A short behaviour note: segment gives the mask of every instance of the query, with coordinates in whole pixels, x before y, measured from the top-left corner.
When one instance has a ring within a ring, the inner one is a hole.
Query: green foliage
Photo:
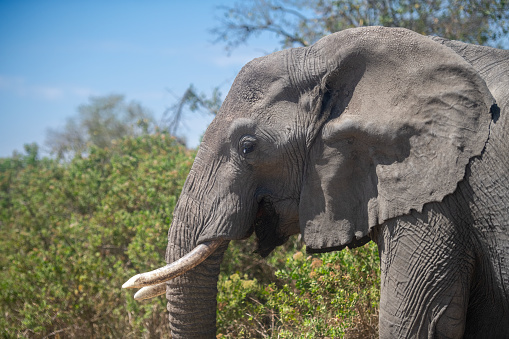
[[[141,338],[164,337],[168,335],[166,303],[163,297],[139,303],[132,298],[133,291],[122,290],[120,286],[132,275],[159,267],[163,264],[168,230],[174,207],[195,155],[166,134],[126,138],[114,143],[107,149],[91,147],[86,157],[78,155],[68,163],[39,157],[37,145],[27,145],[24,153],[0,161],[0,305],[0,337],[40,338],[47,337],[72,337]],[[334,337],[359,333],[362,338],[376,333],[379,274],[375,246],[310,257],[306,256],[298,239],[293,238],[265,260],[252,253],[255,247],[254,240],[233,242],[226,253],[219,282],[218,309],[219,336],[231,338],[273,337],[290,338]]]
[[[218,41],[226,43],[228,50],[246,42],[252,37],[264,32],[274,33],[281,41],[281,47],[308,46],[323,36],[348,28],[377,25],[391,27],[404,27],[425,35],[437,35],[445,38],[484,45],[497,45],[500,39],[507,36],[509,32],[509,2],[505,0],[453,0],[449,1],[431,0],[388,0],[384,1],[372,0],[253,0],[234,3],[232,7],[222,7],[223,15],[218,26],[213,31]]]
[[[377,337],[380,272],[376,245],[372,243],[356,249],[310,256],[304,254],[300,244],[295,239],[287,245],[277,250],[264,262],[252,260],[251,247],[239,242],[231,244],[222,267],[223,271],[219,281],[218,312],[219,338],[302,338],[333,337],[362,338]],[[251,262],[240,270],[231,263],[240,261]]]
[[[27,155],[0,160],[0,230],[2,234],[0,241],[0,337],[43,337],[53,335],[68,337],[148,337],[161,336],[168,333],[165,301],[161,298],[142,303],[133,300],[131,291],[122,291],[120,287],[131,275],[161,266],[164,262],[167,233],[176,201],[193,160],[193,155],[167,134],[128,138],[113,144],[110,150],[92,147],[86,157],[76,156],[71,162],[63,164],[53,159],[38,159],[35,148],[27,148]]]

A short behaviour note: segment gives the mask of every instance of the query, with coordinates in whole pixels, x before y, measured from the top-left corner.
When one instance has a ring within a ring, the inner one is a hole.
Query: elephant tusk
[[[143,300],[153,298],[166,293],[166,282],[164,282],[159,284],[151,286],[147,286],[142,288],[135,293],[134,298],[136,300]]]
[[[213,241],[205,242],[197,246],[190,252],[176,261],[170,264],[152,271],[135,275],[122,285],[122,288],[137,288],[159,284],[165,282],[183,274],[196,266],[202,262],[216,250],[223,242],[222,240],[215,240]]]

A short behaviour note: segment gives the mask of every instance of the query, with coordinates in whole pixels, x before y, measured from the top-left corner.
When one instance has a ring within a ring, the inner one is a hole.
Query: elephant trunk
[[[150,272],[139,274],[131,278],[124,284],[123,288],[143,288],[135,294],[135,299],[140,300],[151,298],[166,292],[172,338],[215,338],[216,326],[216,309],[217,283],[221,264],[224,253],[228,246],[229,241],[218,239],[197,244],[196,229],[200,226],[188,211],[193,209],[183,203],[183,209],[176,208],[176,213],[168,235],[169,240],[166,255],[168,265]]]
[[[172,334],[172,338],[215,338],[216,330],[217,284],[221,261],[228,244],[225,242],[219,249],[201,264],[192,270],[168,282],[167,285],[166,296],[168,301],[167,306],[169,313],[169,321]]]
[[[169,320],[173,338],[215,338],[216,330],[217,283],[222,259],[229,242],[220,240],[216,242],[217,247],[205,260],[195,267],[181,275],[167,282],[166,295],[168,301],[167,306],[169,313]],[[166,259],[168,263],[172,263],[180,259],[196,248],[196,225],[189,223],[194,218],[187,214],[182,214],[178,207],[168,235],[168,244]],[[188,206],[182,206],[184,210],[189,211]]]

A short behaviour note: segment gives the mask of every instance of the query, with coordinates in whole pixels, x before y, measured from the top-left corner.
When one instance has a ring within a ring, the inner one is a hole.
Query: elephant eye
[[[242,155],[246,156],[248,154],[254,151],[255,147],[255,140],[253,137],[249,136],[246,136],[242,138],[239,144],[240,151]]]

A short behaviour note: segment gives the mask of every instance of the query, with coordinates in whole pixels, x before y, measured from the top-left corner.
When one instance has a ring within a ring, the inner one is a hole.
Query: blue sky
[[[128,101],[135,100],[150,110],[156,119],[160,119],[165,109],[175,103],[175,95],[181,95],[191,83],[199,90],[210,93],[213,88],[220,85],[225,96],[235,76],[243,65],[251,59],[273,51],[277,46],[277,39],[268,37],[258,39],[236,49],[228,56],[223,45],[211,43],[215,39],[208,31],[219,22],[214,19],[222,14],[217,6],[233,4],[234,0],[144,1],[55,1],[12,1],[0,0],[0,157],[12,156],[13,150],[23,151],[23,144],[36,142],[43,147],[47,129],[63,127],[67,117],[75,115],[78,106],[88,102],[88,97],[122,93]],[[195,147],[211,118],[196,114],[188,117],[183,131],[190,147]]]
[[[90,96],[102,96],[112,94],[124,94],[128,102],[134,100],[150,110],[156,119],[160,119],[165,109],[175,104],[175,95],[181,95],[191,83],[200,91],[209,93],[219,85],[224,96],[241,67],[253,58],[272,52],[278,47],[278,38],[266,35],[236,49],[228,56],[223,45],[211,43],[215,38],[208,32],[219,22],[215,19],[223,13],[217,6],[234,4],[235,0],[146,0],[102,0],[75,1],[51,0],[0,0],[0,157],[12,156],[13,150],[23,151],[24,143],[36,142],[43,147],[48,128],[63,128],[67,117],[75,116],[78,105],[87,103]],[[196,147],[211,118],[198,114],[188,115],[181,133],[187,139],[189,147]]]

